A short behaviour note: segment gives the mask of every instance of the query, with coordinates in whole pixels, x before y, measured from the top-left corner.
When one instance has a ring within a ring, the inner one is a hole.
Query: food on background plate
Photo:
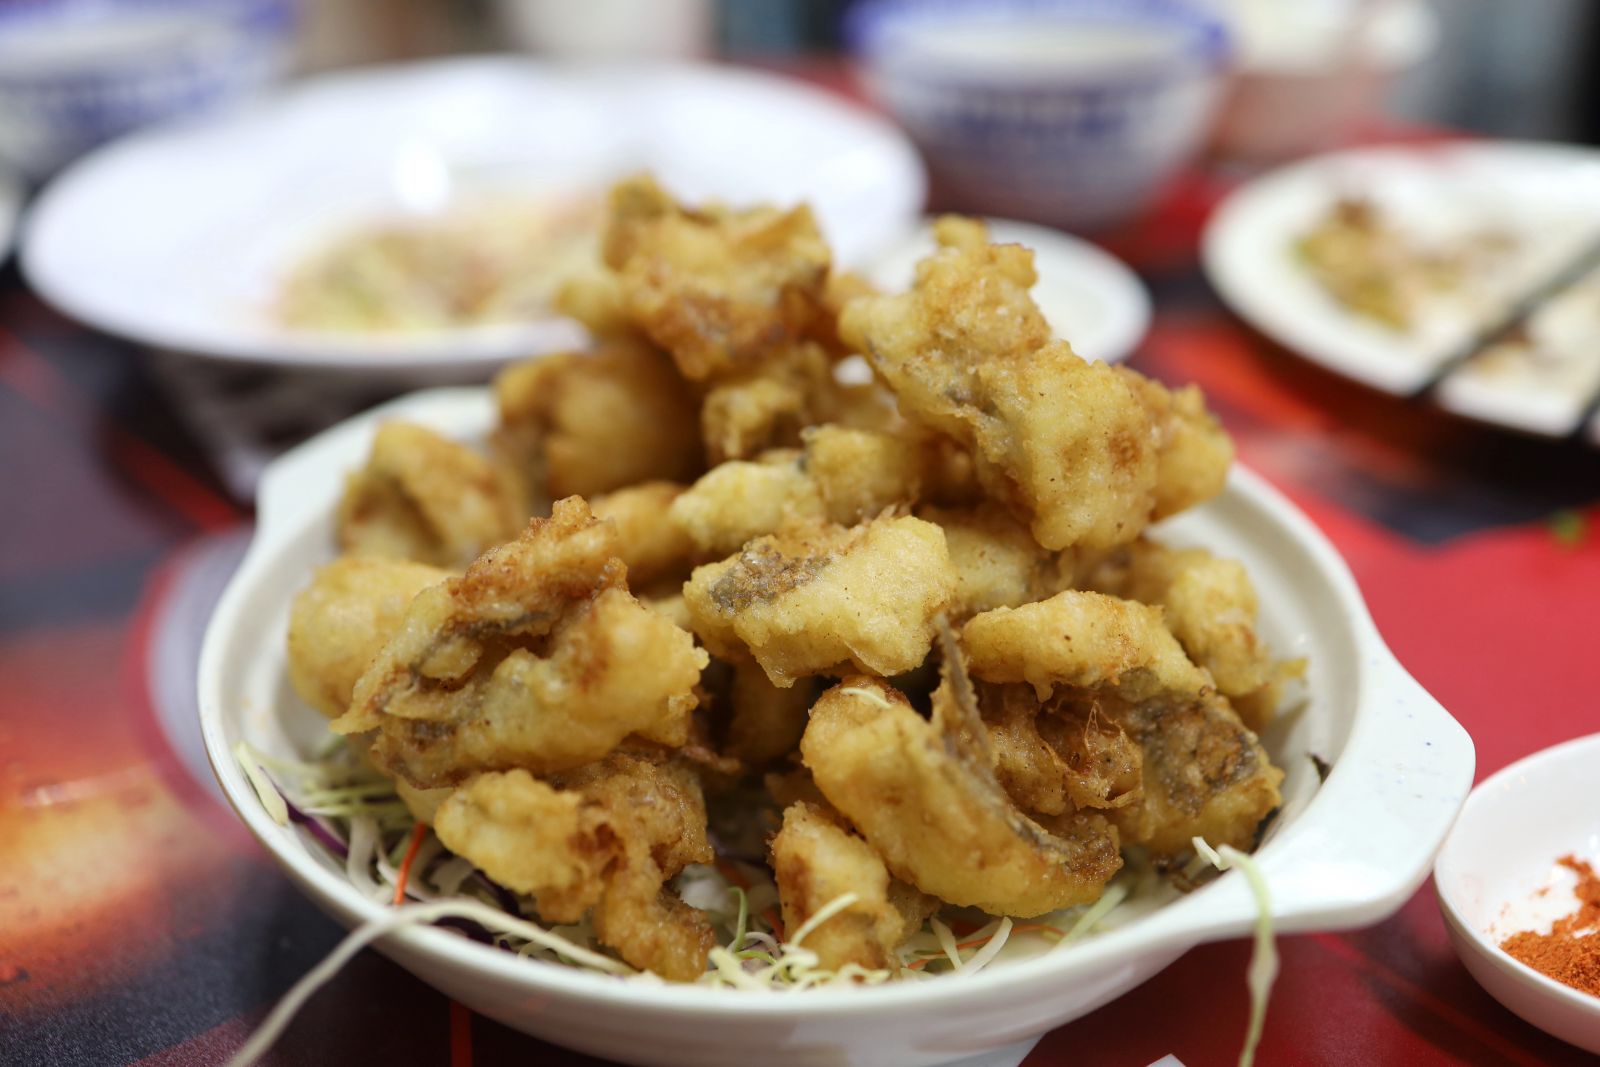
[[[289,641],[291,682],[346,742],[307,764],[241,755],[260,789],[268,772],[362,890],[387,899],[469,897],[546,926],[537,937],[488,930],[481,935],[531,957],[745,988],[867,982],[981,970],[1014,939],[1072,941],[1167,872],[1197,871],[1194,838],[1247,852],[1279,805],[1280,772],[1257,740],[1302,665],[1278,659],[1256,633],[1257,597],[1243,566],[1200,549],[1164,546],[1150,524],[1220,492],[1233,448],[1200,396],[1077,357],[1033,306],[1031,253],[988,241],[980,223],[946,218],[910,292],[884,296],[835,271],[808,210],[683,208],[645,178],[613,190],[600,271],[573,282],[560,298],[595,333],[595,349],[509,368],[495,384],[501,422],[484,455],[405,426],[380,428],[368,467],[353,475],[337,528],[343,551],[296,600]],[[874,380],[849,382],[836,371],[849,356],[865,356]]]
[[[447,209],[437,214],[356,225],[326,240],[302,257],[287,273],[277,297],[276,317],[284,326],[304,330],[362,333],[403,333],[518,322],[548,316],[556,287],[566,276],[592,262],[600,207],[592,195],[569,195],[540,198],[499,195]]]
[[[1420,342],[1425,354],[1440,360],[1501,318],[1526,293],[1555,274],[1578,249],[1574,242],[1588,232],[1585,224],[1540,228],[1479,222],[1453,225],[1442,233],[1406,222],[1373,199],[1345,196],[1293,241],[1293,257],[1326,295],[1346,311],[1391,333]],[[1600,336],[1600,272],[1591,272],[1546,299],[1520,327],[1474,354],[1455,374],[1503,389],[1579,397],[1591,396],[1600,384],[1600,359],[1595,342]]]

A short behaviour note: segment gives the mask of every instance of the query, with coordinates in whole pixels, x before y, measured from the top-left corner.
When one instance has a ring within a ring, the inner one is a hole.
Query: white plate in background
[[[1430,322],[1427,336],[1404,336],[1345,310],[1325,293],[1295,260],[1291,243],[1324,215],[1336,199],[1354,194],[1373,200],[1384,217],[1409,230],[1441,236],[1500,226],[1532,237],[1539,250],[1522,269],[1531,285],[1600,235],[1600,151],[1575,146],[1501,142],[1356,149],[1328,154],[1268,173],[1233,192],[1212,217],[1203,240],[1203,265],[1212,285],[1237,314],[1277,342],[1336,373],[1398,396],[1423,390],[1447,357],[1508,307],[1516,292],[1455,318]],[[1577,429],[1585,398],[1551,389],[1547,380],[1481,380],[1468,364],[1453,374],[1436,395],[1442,406],[1461,414],[1539,434],[1562,436]],[[1600,355],[1600,315],[1596,315],[1596,352]]]
[[[1039,280],[1031,292],[1057,336],[1068,340],[1079,355],[1111,363],[1127,358],[1146,334],[1151,317],[1150,294],[1135,273],[1119,259],[1090,242],[1048,227],[1001,219],[985,219],[992,240],[998,243],[1019,243],[1033,249]],[[874,261],[864,272],[878,286],[888,291],[901,291],[911,284],[915,262],[936,248],[930,229],[926,224],[916,234]]]
[[[342,335],[285,329],[269,313],[282,277],[319,238],[368,218],[433,212],[478,195],[604,187],[617,177],[649,169],[675,194],[691,201],[811,203],[840,263],[856,267],[912,229],[923,205],[926,178],[910,142],[890,123],[824,91],[758,72],[702,66],[563,67],[524,58],[490,57],[425,63],[316,77],[230,115],[155,129],[99,150],[69,169],[44,192],[27,223],[21,259],[29,280],[54,306],[92,325],[146,344],[213,358],[343,370],[444,371],[471,378],[511,359],[578,343],[583,333],[564,318],[408,335]]]

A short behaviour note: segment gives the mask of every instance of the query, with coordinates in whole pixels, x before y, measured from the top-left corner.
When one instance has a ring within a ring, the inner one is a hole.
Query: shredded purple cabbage
[[[304,827],[321,844],[342,859],[349,858],[348,846],[337,834],[334,829],[318,817],[304,812],[298,808],[294,802],[274,781],[274,787],[283,799],[291,821]]]

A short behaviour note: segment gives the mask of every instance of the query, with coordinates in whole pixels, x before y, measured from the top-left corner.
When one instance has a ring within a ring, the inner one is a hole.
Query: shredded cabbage
[[[1251,999],[1250,1017],[1244,1044],[1239,1057],[1239,1067],[1251,1067],[1263,1031],[1268,999],[1279,969],[1279,960],[1274,941],[1270,895],[1264,875],[1256,861],[1249,855],[1226,844],[1215,850],[1197,835],[1192,842],[1197,855],[1222,872],[1235,867],[1245,876],[1256,902],[1258,912],[1251,958],[1247,970],[1247,982]]]

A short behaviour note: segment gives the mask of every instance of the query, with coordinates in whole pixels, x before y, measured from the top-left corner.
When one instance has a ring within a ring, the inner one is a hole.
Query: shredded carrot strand
[[[405,891],[412,865],[427,830],[427,825],[419,822],[415,826],[406,853],[398,870],[393,903],[397,907],[405,902]]]
[[[769,907],[762,912],[762,917],[772,929],[776,938],[781,943],[786,939],[783,925],[774,907]]]

